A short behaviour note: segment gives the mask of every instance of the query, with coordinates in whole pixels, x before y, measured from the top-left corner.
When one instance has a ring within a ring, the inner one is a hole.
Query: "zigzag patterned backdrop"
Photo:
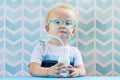
[[[120,76],[120,0],[0,0],[0,77],[13,76],[20,76],[29,75],[28,70],[28,65],[31,55],[33,49],[35,45],[39,38],[45,35],[44,27],[45,26],[44,22],[47,9],[57,3],[62,3],[60,2],[68,3],[74,6],[78,12],[79,18],[78,30],[77,30],[75,36],[74,34],[72,42],[71,44],[77,47],[78,47],[82,54],[83,60],[87,71],[87,75],[108,76]]]

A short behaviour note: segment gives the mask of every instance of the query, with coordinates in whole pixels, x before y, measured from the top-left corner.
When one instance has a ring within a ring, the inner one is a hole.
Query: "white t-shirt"
[[[34,49],[31,57],[30,63],[33,62],[35,62],[41,64],[44,62],[42,61],[47,61],[47,63],[44,64],[48,64],[48,62],[52,61],[53,62],[54,61],[58,61],[58,57],[63,53],[63,46],[58,46],[52,45],[46,42],[47,43],[44,42],[40,42],[42,43],[38,43]],[[80,65],[78,64],[83,64],[83,63],[82,59],[81,54],[77,48],[70,46],[65,46],[66,49],[69,50],[69,54],[68,55],[70,59],[70,62],[73,63],[73,66]]]

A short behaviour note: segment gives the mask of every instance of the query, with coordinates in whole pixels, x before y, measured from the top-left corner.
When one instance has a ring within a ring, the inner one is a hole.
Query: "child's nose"
[[[64,28],[65,28],[65,25],[63,23],[61,27]]]

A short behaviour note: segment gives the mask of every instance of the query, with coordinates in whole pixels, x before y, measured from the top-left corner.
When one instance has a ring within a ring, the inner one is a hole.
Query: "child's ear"
[[[49,26],[47,24],[45,27],[46,32],[50,31],[49,30]]]
[[[72,35],[75,33],[76,29],[75,27],[72,31]]]

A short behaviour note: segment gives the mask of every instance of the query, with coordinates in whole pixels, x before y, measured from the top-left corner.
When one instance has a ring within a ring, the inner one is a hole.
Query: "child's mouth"
[[[64,31],[59,31],[59,33],[62,33],[66,34],[66,32]]]

